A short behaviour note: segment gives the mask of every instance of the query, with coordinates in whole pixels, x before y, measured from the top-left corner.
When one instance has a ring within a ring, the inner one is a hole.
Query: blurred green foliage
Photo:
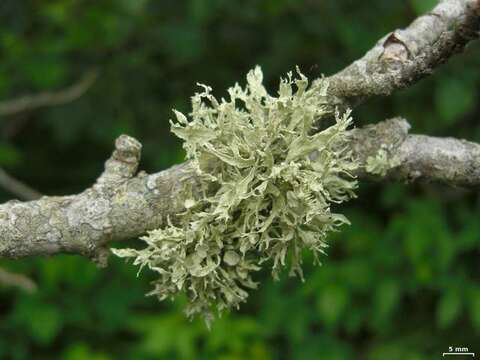
[[[210,333],[199,319],[189,323],[182,313],[185,300],[161,303],[145,295],[153,276],[146,271],[136,278],[136,269],[114,258],[107,269],[99,270],[87,260],[73,255],[13,261],[0,260],[0,266],[26,274],[36,281],[40,290],[31,295],[13,288],[0,288],[0,358],[13,359],[305,359],[436,359],[451,346],[467,346],[480,353],[480,226],[478,219],[480,200],[478,193],[432,185],[375,184],[362,182],[358,199],[344,207],[353,224],[330,239],[331,246],[321,268],[311,266],[310,255],[305,253],[306,283],[285,277],[274,283],[268,273],[257,274],[261,287],[240,310],[216,320]],[[124,132],[137,137],[144,144],[143,169],[157,171],[182,161],[184,154],[179,142],[168,132],[172,106],[186,112],[197,81],[211,85],[218,92],[243,78],[247,70],[260,63],[273,90],[280,76],[298,64],[309,77],[333,73],[363,54],[376,40],[394,28],[404,26],[435,2],[413,0],[399,2],[376,0],[363,4],[352,0],[208,0],[173,1],[169,0],[1,0],[0,5],[0,99],[65,87],[78,80],[87,69],[98,68],[101,76],[87,94],[71,103],[0,119],[0,166],[46,194],[61,195],[80,191],[94,182],[111,150],[114,137]],[[440,136],[457,136],[480,142],[478,93],[480,78],[478,67],[480,46],[476,44],[424,81],[387,99],[376,99],[354,111],[357,126],[398,115],[407,116],[415,131]],[[0,200],[5,201],[13,196],[1,190]]]

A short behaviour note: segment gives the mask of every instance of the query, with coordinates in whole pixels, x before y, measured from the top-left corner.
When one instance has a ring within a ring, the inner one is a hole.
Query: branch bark
[[[36,255],[51,255],[59,253],[75,253],[94,258],[103,256],[102,247],[109,241],[126,239],[136,237],[148,230],[161,226],[167,215],[177,213],[182,209],[181,188],[189,182],[195,184],[195,178],[189,170],[188,164],[179,165],[153,175],[148,175],[142,172],[134,177],[140,157],[141,145],[134,138],[122,136],[117,139],[115,152],[106,163],[105,170],[94,185],[83,192],[74,196],[51,197],[45,196],[38,200],[28,202],[10,201],[0,206],[0,257],[13,258]]]
[[[425,15],[419,17],[406,28],[393,31],[379,40],[376,45],[361,58],[344,69],[328,78],[330,83],[329,94],[339,99],[339,103],[352,107],[373,96],[384,95],[389,95],[395,90],[409,87],[424,77],[432,73],[436,67],[446,62],[451,56],[464,50],[465,46],[472,40],[478,38],[480,33],[480,0],[442,0],[435,8]]]
[[[140,158],[141,144],[133,138],[123,135],[117,139],[115,150],[106,164],[104,172],[92,187],[77,195],[58,197],[43,197],[39,200],[27,202],[11,201],[0,206],[0,257],[13,258],[37,255],[52,255],[60,253],[76,253],[95,259],[103,264],[105,259],[105,247],[109,242],[138,237],[147,231],[164,225],[168,217],[173,219],[183,208],[185,199],[182,190],[185,186],[197,189],[199,184],[194,172],[188,162],[151,175],[141,172],[135,175]],[[388,146],[391,155],[399,159],[399,165],[389,170],[386,178],[409,181],[418,180],[443,182],[456,186],[480,187],[480,145],[466,141],[447,138],[438,138],[419,135],[408,135],[409,124],[404,119],[396,118],[360,129],[352,130],[351,144],[354,155],[363,165],[357,174],[360,178],[373,178],[365,169],[368,158],[376,155],[383,146]]]
[[[174,218],[184,207],[183,190],[185,186],[198,189],[198,182],[191,166],[185,163],[151,175],[141,172],[135,176],[140,158],[141,144],[129,136],[121,136],[116,142],[114,153],[106,163],[105,170],[94,185],[80,194],[60,197],[43,197],[39,200],[27,202],[11,201],[0,206],[0,257],[12,258],[36,255],[51,255],[59,253],[73,253],[85,255],[104,263],[108,242],[137,237],[149,230],[161,227],[168,217]],[[409,86],[431,72],[434,68],[465,47],[468,41],[479,36],[480,0],[443,0],[429,13],[417,19],[407,29],[394,31],[383,38],[364,57],[330,78],[329,94],[338,100],[338,105],[353,106],[373,95],[389,95],[396,89]],[[405,119],[396,118],[360,129],[351,130],[351,146],[353,154],[363,165],[356,175],[363,179],[373,177],[366,170],[369,158],[377,156],[381,149],[387,148],[390,156],[396,159],[396,166],[387,170],[382,178],[410,181],[416,180],[444,182],[454,186],[480,188],[480,145],[468,141],[408,134],[409,126]]]
[[[41,107],[58,105],[70,102],[78,98],[86,92],[93,84],[97,78],[98,74],[96,70],[91,70],[86,73],[83,76],[78,82],[67,88],[56,92],[45,92],[37,94],[24,96],[17,99],[9,100],[0,102],[0,116],[10,116],[19,113],[33,110]]]
[[[398,161],[398,165],[388,170],[386,174],[376,178],[410,182],[414,181],[435,182],[474,189],[480,188],[480,144],[453,138],[443,138],[420,135],[409,135],[410,124],[403,118],[394,118],[360,129],[352,130],[352,149],[355,155],[363,165],[357,174],[361,178],[369,178],[373,176],[365,170],[369,157],[374,157],[383,147],[389,149],[389,156]]]

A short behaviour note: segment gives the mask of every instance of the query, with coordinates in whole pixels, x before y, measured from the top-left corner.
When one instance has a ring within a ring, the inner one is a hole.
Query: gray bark
[[[182,190],[186,186],[198,189],[198,181],[188,162],[148,176],[144,171],[135,175],[140,157],[141,145],[133,138],[123,135],[117,139],[115,152],[106,163],[106,169],[94,185],[80,194],[61,197],[43,197],[39,200],[27,202],[11,201],[0,206],[0,257],[13,258],[37,255],[51,255],[59,253],[74,253],[89,256],[103,265],[105,259],[107,243],[141,236],[147,231],[162,226],[168,217],[174,220],[176,214],[182,211],[185,199]],[[364,168],[368,158],[376,155],[383,145],[391,147],[391,155],[400,159],[400,164],[389,170],[386,176],[393,179],[409,181],[415,180],[438,181],[457,186],[480,187],[480,145],[466,141],[447,138],[438,138],[419,135],[408,135],[409,124],[403,119],[397,118],[359,129],[352,130],[351,146],[355,157],[363,164],[356,175],[362,178],[371,178]]]
[[[0,257],[12,258],[36,255],[51,255],[59,253],[76,253],[95,258],[102,262],[104,253],[102,249],[107,242],[114,240],[121,240],[136,237],[148,230],[161,226],[168,214],[174,215],[182,208],[183,202],[180,190],[189,182],[195,184],[195,178],[189,170],[188,164],[179,165],[158,173],[149,175],[142,172],[134,176],[140,159],[141,145],[133,138],[121,135],[116,142],[116,148],[111,157],[106,163],[104,172],[92,187],[77,195],[57,197],[45,196],[38,200],[28,202],[10,201],[0,206]]]
[[[408,87],[424,77],[432,73],[437,66],[444,63],[453,55],[462,51],[471,40],[478,38],[480,29],[480,0],[442,0],[431,12],[419,17],[406,28],[393,31],[379,40],[376,45],[361,58],[336,74],[329,77],[330,83],[330,94],[338,98],[340,103],[346,102],[348,106],[352,107],[372,96],[389,95],[395,90]]]
[[[453,186],[466,187],[472,189],[480,189],[480,145],[469,141],[451,138],[442,138],[419,135],[408,135],[410,126],[406,120],[401,118],[395,118],[359,129],[352,130],[352,150],[362,165],[357,174],[361,178],[368,178],[374,176],[365,171],[365,167],[368,157],[376,155],[383,145],[390,149],[390,156],[398,160],[399,165],[392,168],[380,179],[389,179],[409,182],[413,181],[438,182]]]
[[[106,247],[109,242],[137,237],[152,229],[161,227],[168,217],[174,218],[182,209],[184,204],[183,191],[184,186],[198,187],[197,179],[189,164],[185,163],[151,175],[142,172],[136,175],[141,149],[140,143],[131,137],[122,136],[116,140],[115,151],[107,162],[103,173],[92,187],[77,195],[58,197],[46,197],[30,202],[10,201],[0,206],[0,257],[12,258],[36,255],[51,255],[59,253],[77,253],[93,258],[103,265],[107,252]],[[394,31],[383,38],[364,57],[330,78],[330,94],[337,104],[352,106],[373,95],[389,95],[396,89],[410,86],[464,47],[468,41],[479,36],[480,0],[444,0],[428,14],[416,19],[407,29]],[[387,146],[391,155],[398,160],[398,165],[388,170],[384,177],[405,181],[419,180],[444,182],[451,185],[478,188],[480,184],[480,145],[462,140],[408,134],[409,125],[405,120],[397,118],[359,129],[352,130],[351,144],[354,156],[365,166],[370,156],[375,157],[382,146]],[[372,178],[363,165],[356,175],[362,178]]]

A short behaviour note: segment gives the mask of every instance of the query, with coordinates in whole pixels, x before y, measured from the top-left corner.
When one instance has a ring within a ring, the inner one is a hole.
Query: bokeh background
[[[199,318],[190,323],[181,312],[186,299],[161,303],[145,295],[153,276],[146,271],[136,278],[137,268],[113,257],[108,268],[100,269],[82,257],[68,255],[12,261],[0,259],[0,267],[26,275],[35,281],[39,289],[32,294],[13,287],[0,287],[0,359],[224,359],[399,359],[403,360],[438,359],[449,346],[461,346],[480,353],[480,198],[478,192],[433,185],[361,182],[357,199],[342,207],[353,224],[330,238],[330,247],[321,267],[312,267],[309,254],[305,254],[305,284],[286,275],[275,283],[267,271],[256,275],[262,285],[239,310],[221,317],[209,332]],[[43,91],[60,90],[78,81],[87,72],[95,68],[100,76],[82,97],[68,103],[0,118],[0,167],[45,194],[59,195],[79,192],[92,184],[101,171],[116,136],[126,132],[144,143],[142,169],[152,173],[184,160],[180,141],[168,133],[172,107],[186,112],[198,81],[213,86],[215,95],[223,96],[227,87],[243,79],[247,71],[258,63],[263,67],[269,89],[274,90],[280,76],[298,65],[309,78],[336,72],[360,56],[387,32],[405,25],[436,2],[429,0],[390,1],[318,0],[103,0],[0,0],[0,101]],[[428,79],[389,98],[375,99],[354,111],[355,124],[360,126],[398,115],[407,116],[415,132],[439,136],[457,136],[480,142],[479,68],[480,44],[471,44],[466,53],[453,59]],[[15,198],[12,194],[0,189],[0,202]]]

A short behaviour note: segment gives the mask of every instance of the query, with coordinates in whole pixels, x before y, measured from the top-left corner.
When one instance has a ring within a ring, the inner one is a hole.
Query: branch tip
[[[125,135],[120,135],[115,142],[115,149],[110,157],[105,164],[105,169],[102,175],[97,180],[97,186],[107,186],[114,187],[135,176],[140,160],[142,146],[140,142],[131,136]]]
[[[115,144],[115,150],[112,157],[119,161],[134,164],[132,163],[138,164],[140,160],[142,146],[140,142],[134,138],[130,136],[122,134],[116,139]]]
[[[406,28],[396,30],[384,37],[362,57],[344,69],[327,78],[330,84],[329,95],[338,98],[350,107],[355,106],[373,96],[386,96],[391,94],[396,90],[409,87],[432,73],[434,69],[446,62],[449,58],[463,50],[471,40],[478,38],[480,34],[480,0],[444,0],[439,2],[432,11],[417,18]]]

